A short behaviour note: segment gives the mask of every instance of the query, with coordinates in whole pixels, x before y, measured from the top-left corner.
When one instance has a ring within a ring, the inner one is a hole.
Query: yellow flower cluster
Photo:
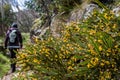
[[[100,13],[95,12],[92,17],[90,17],[85,21],[81,24],[73,22],[70,25],[66,26],[64,31],[62,31],[60,38],[55,38],[51,36],[48,36],[48,38],[42,41],[35,40],[36,43],[33,46],[33,44],[26,46],[26,50],[22,52],[23,53],[19,55],[19,60],[21,59],[22,64],[24,64],[24,67],[27,66],[26,68],[29,69],[33,69],[35,75],[38,75],[38,73],[42,75],[42,77],[51,79],[51,80],[65,79],[67,80],[69,75],[69,79],[74,80],[75,78],[95,80],[102,80],[111,79],[112,77],[116,78],[112,75],[119,73],[117,73],[120,68],[118,64],[119,64],[119,57],[120,53],[119,44],[119,39],[120,33],[118,29],[118,25],[116,21],[115,20],[113,13],[104,12]],[[77,76],[72,76],[71,74],[75,75]],[[66,78],[63,79],[63,77],[63,76]]]

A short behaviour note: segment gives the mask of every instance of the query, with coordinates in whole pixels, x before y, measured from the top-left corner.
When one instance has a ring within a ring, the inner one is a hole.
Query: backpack
[[[9,41],[10,43],[14,43],[17,36],[17,30],[12,30],[9,34]]]

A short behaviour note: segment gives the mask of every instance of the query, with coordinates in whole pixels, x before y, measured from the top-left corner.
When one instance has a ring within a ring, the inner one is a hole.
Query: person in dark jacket
[[[11,59],[15,59],[16,58],[16,54],[18,51],[18,49],[22,48],[23,43],[22,42],[22,37],[21,33],[18,29],[18,27],[16,23],[13,23],[10,29],[7,31],[5,41],[5,45],[4,43],[6,50],[8,48],[10,52],[10,57]],[[11,42],[10,39],[10,35],[12,31],[14,31],[16,35],[14,42]],[[16,63],[14,62],[15,63],[11,62],[11,71],[12,73],[16,71]]]

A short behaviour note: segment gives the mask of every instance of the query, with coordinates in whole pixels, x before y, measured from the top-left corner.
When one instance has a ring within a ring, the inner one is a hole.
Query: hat
[[[12,26],[13,28],[17,28],[17,26],[18,28],[17,23],[13,23]]]

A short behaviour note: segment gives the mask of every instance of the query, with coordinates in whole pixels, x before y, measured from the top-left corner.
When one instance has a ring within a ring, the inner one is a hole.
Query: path
[[[11,78],[13,74],[11,73],[12,74],[8,74],[4,76],[1,80],[11,80]]]
[[[12,80],[12,77],[15,77],[19,75],[20,74],[16,72],[14,73],[9,73],[10,71],[1,79],[0,80]]]

